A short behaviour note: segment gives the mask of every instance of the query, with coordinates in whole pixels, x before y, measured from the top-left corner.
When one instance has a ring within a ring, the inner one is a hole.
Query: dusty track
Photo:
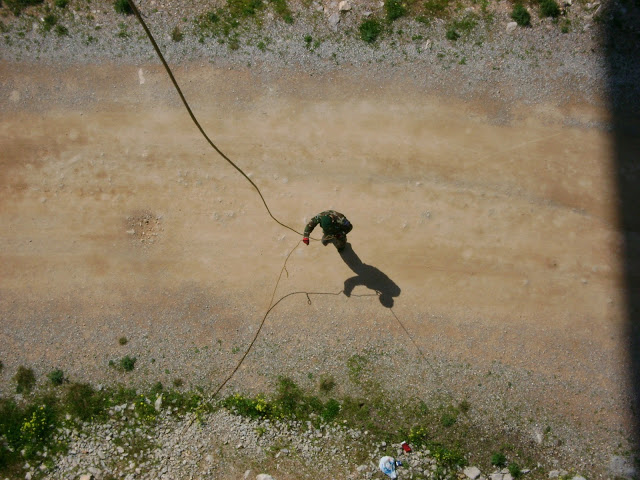
[[[399,385],[425,395],[436,387],[462,397],[509,400],[507,381],[520,389],[514,400],[534,412],[564,419],[589,437],[588,443],[614,451],[609,434],[626,437],[625,353],[614,185],[611,172],[610,139],[605,130],[589,126],[608,121],[603,114],[585,105],[533,106],[470,104],[430,96],[402,80],[381,85],[356,72],[324,79],[294,73],[279,79],[192,65],[176,73],[201,122],[220,147],[256,181],[278,219],[300,230],[310,216],[328,207],[343,211],[356,227],[349,238],[359,259],[387,275],[390,289],[400,288],[392,309],[411,334],[414,344],[375,297],[313,296],[311,306],[302,295],[279,304],[233,387],[256,388],[280,373],[296,376],[304,384],[307,372],[339,374],[350,354],[378,347],[388,356],[418,360],[416,345],[433,361],[458,366],[436,379],[408,367]],[[78,67],[64,72],[7,63],[1,67],[3,101],[0,125],[0,265],[0,357],[4,363],[3,390],[19,364],[31,365],[41,374],[60,366],[74,378],[99,382],[114,381],[107,362],[127,352],[140,357],[138,382],[181,377],[195,384],[214,385],[228,372],[260,322],[284,258],[300,238],[271,222],[251,186],[207,147],[178,103],[163,72],[158,67]],[[338,293],[353,273],[332,248],[314,244],[296,249],[279,290]],[[482,390],[483,372],[506,371],[500,392]],[[125,348],[117,344],[123,334],[131,340]],[[373,293],[360,285],[353,294]]]

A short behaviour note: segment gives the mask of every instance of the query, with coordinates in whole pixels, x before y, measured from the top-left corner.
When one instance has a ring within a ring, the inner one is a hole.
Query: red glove
[[[309,239],[308,237],[304,237],[302,241],[307,245],[309,245]]]

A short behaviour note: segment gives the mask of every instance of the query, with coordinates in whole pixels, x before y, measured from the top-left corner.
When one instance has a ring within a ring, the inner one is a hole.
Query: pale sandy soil
[[[594,473],[601,473],[610,454],[623,452],[629,432],[624,314],[610,132],[588,125],[607,125],[607,113],[585,104],[521,106],[485,102],[465,103],[420,91],[408,81],[376,82],[362,71],[310,77],[292,71],[277,79],[246,71],[191,65],[176,71],[200,121],[216,142],[260,187],[275,217],[301,231],[311,215],[332,207],[344,213],[356,227],[348,237],[358,258],[384,274],[374,287],[395,296],[392,312],[379,303],[372,290],[360,284],[350,299],[339,293],[353,272],[332,247],[299,245],[291,257],[275,298],[295,290],[339,294],[289,297],[277,306],[231,388],[250,390],[267,389],[277,374],[290,375],[303,384],[311,383],[309,373],[345,376],[347,358],[356,353],[371,357],[371,368],[393,375],[390,390],[425,399],[437,392],[468,399],[477,412],[534,439],[549,423],[564,442],[555,453]],[[0,169],[0,353],[3,393],[11,388],[10,378],[19,365],[32,366],[41,377],[54,368],[63,368],[72,379],[97,383],[170,381],[180,376],[190,385],[216,386],[235,364],[265,312],[284,259],[301,238],[272,222],[252,187],[208,147],[177,100],[163,71],[154,66],[82,66],[64,71],[7,62],[1,66]],[[126,378],[106,365],[127,353],[138,356],[137,372]],[[125,347],[117,343],[121,335],[130,339]]]

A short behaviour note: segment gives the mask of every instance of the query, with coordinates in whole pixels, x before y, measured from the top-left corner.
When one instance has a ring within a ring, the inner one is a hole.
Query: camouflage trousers
[[[326,247],[329,243],[333,243],[339,252],[345,248],[347,242],[347,238],[345,234],[336,234],[334,235],[323,235],[321,242]]]

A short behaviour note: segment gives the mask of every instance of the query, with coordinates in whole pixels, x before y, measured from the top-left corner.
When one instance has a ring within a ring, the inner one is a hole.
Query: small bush
[[[453,426],[456,422],[457,421],[457,417],[458,416],[453,413],[449,412],[446,412],[442,414],[441,419],[441,424],[445,427],[449,427]]]
[[[294,20],[291,12],[287,4],[286,0],[269,0],[274,7],[276,13],[288,24],[292,24]]]
[[[61,369],[57,369],[52,371],[48,374],[48,377],[50,381],[54,386],[58,386],[63,384],[65,379],[63,371]]]
[[[102,395],[94,389],[91,385],[82,383],[72,383],[68,388],[64,398],[64,405],[69,413],[83,421],[92,419],[101,415],[106,407],[106,402]]]
[[[179,388],[183,386],[183,380],[180,378],[174,378],[172,383],[175,388]]]
[[[330,399],[326,404],[323,409],[321,416],[325,422],[330,422],[334,420],[339,414],[341,409],[340,404],[336,399]]]
[[[44,0],[5,0],[5,2],[10,11],[16,16],[19,16],[24,9],[31,6],[42,4]]]
[[[375,19],[364,20],[360,25],[359,28],[360,35],[362,40],[368,43],[374,43],[382,31],[382,28],[379,22]]]
[[[540,0],[540,15],[543,17],[550,17],[554,18],[558,17],[560,13],[560,9],[558,3],[554,0]]]
[[[23,366],[19,366],[16,375],[12,378],[16,383],[16,393],[22,394],[23,393],[30,393],[35,385],[36,383],[35,374],[31,368],[27,368]]]
[[[121,369],[128,372],[134,370],[137,359],[136,357],[131,357],[127,355],[120,360],[119,365]]]
[[[459,39],[460,38],[460,34],[453,27],[449,27],[447,30],[445,35],[447,39],[451,41],[455,41]]]
[[[51,14],[49,14],[44,17],[43,25],[43,29],[48,32],[49,31],[57,24],[58,19],[55,15]]]
[[[129,15],[133,14],[133,11],[128,1],[129,0],[115,0],[114,4],[114,8],[116,12],[124,15]]]
[[[471,405],[467,400],[463,400],[459,405],[459,409],[463,414],[467,414],[469,411],[471,407]]]
[[[324,377],[326,378],[322,378],[319,385],[319,389],[324,393],[329,393],[336,385],[336,383],[333,377]]]
[[[3,362],[1,360],[0,362],[0,373],[2,373],[4,366]]]
[[[497,452],[492,454],[491,459],[491,464],[497,467],[501,468],[505,466],[506,464],[506,456],[501,452]]]
[[[128,339],[124,336],[121,336],[118,341],[120,345],[124,346],[125,345],[128,343]]]
[[[522,3],[516,3],[513,8],[511,15],[511,17],[518,25],[523,27],[530,26],[530,21],[531,17],[529,12],[523,5]]]
[[[171,33],[171,37],[174,42],[179,42],[183,40],[184,36],[179,27],[175,26]]]
[[[263,8],[264,5],[262,0],[227,0],[227,6],[228,12],[231,17],[243,17],[243,18],[255,16],[256,13]]]
[[[407,11],[405,4],[403,4],[401,0],[386,0],[384,3],[384,7],[386,14],[386,18],[388,22],[392,22],[397,19],[402,17],[402,16],[406,15]]]
[[[69,0],[55,0],[55,2],[54,3],[57,8],[61,8],[62,9],[66,8],[69,2]]]
[[[68,29],[68,28],[62,25],[56,25],[55,29],[55,33],[59,36],[65,36],[69,34]]]
[[[444,17],[446,15],[449,5],[449,0],[427,0],[424,5],[424,9],[426,14],[430,16],[434,16],[440,18]]]
[[[514,479],[520,478],[522,474],[522,472],[518,464],[514,462],[515,463],[510,463],[508,467],[509,472]]]

